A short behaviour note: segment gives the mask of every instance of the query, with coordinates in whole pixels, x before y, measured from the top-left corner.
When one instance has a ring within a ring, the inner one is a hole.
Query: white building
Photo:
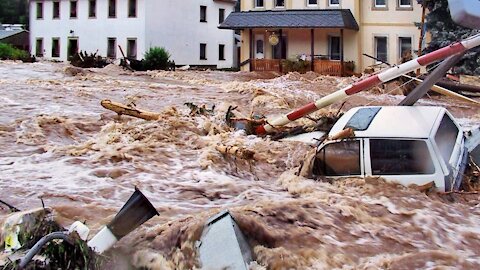
[[[223,30],[216,28],[234,9],[236,0],[30,0],[30,31],[31,53],[39,57],[65,61],[71,55],[80,50],[90,53],[96,52],[100,55],[112,58],[122,58],[119,45],[128,57],[142,59],[150,47],[164,47],[171,53],[171,59],[178,65],[209,66],[220,68],[231,68],[234,64],[234,32],[230,30]]]

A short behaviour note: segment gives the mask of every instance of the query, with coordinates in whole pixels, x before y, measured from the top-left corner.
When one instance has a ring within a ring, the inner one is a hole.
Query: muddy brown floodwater
[[[88,70],[76,76],[68,75],[65,64],[0,62],[0,198],[23,210],[41,206],[40,198],[55,211],[59,222],[66,227],[76,220],[86,221],[94,233],[111,219],[137,186],[149,198],[160,214],[117,244],[114,253],[127,255],[117,257],[115,269],[124,269],[126,264],[153,269],[193,269],[196,264],[195,243],[207,218],[223,209],[230,209],[253,247],[255,262],[250,265],[254,269],[480,269],[480,200],[478,195],[429,195],[377,179],[346,179],[327,184],[295,176],[294,172],[310,147],[299,143],[274,141],[227,130],[224,124],[224,116],[229,105],[238,106],[237,115],[263,114],[269,116],[286,112],[352,82],[352,78],[320,77],[314,74],[299,75],[294,73],[279,77],[272,74],[180,71],[176,72],[126,72],[115,66]],[[467,127],[479,124],[480,114],[478,107],[436,96],[419,104],[445,106]],[[119,117],[99,106],[102,99],[134,104],[139,108],[162,113],[162,119],[150,122],[125,116]],[[400,96],[367,92],[348,99],[344,109],[360,105],[395,104],[402,100]],[[256,152],[256,161],[249,162],[222,155],[214,149],[218,143],[231,146],[241,146]],[[191,116],[185,102],[215,106],[215,116]],[[339,103],[328,110],[339,109]]]

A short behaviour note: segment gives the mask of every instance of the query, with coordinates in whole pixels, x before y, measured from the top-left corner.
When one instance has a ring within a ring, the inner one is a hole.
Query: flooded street
[[[347,179],[328,183],[297,177],[295,173],[311,146],[296,142],[280,142],[229,130],[225,124],[225,115],[229,106],[237,106],[236,116],[264,115],[271,116],[287,112],[353,82],[354,78],[321,77],[311,73],[303,75],[292,73],[279,77],[269,73],[232,73],[216,71],[138,72],[132,73],[112,65],[102,69],[90,69],[74,76],[67,64],[43,62],[28,64],[0,61],[0,198],[23,210],[42,206],[42,201],[54,209],[59,223],[66,227],[76,220],[84,221],[95,232],[110,220],[137,187],[148,197],[160,214],[119,242],[113,253],[128,255],[117,261],[117,270],[129,264],[150,269],[193,269],[196,265],[195,244],[207,219],[221,210],[230,209],[253,248],[255,261],[250,267],[255,269],[480,269],[480,194],[426,195],[412,188],[407,188],[378,179]],[[438,96],[418,102],[422,105],[446,106],[465,128],[480,124],[480,107]],[[103,99],[130,104],[142,109],[161,113],[161,120],[147,121],[126,116],[118,116],[99,105]],[[348,99],[342,111],[361,105],[395,105],[404,97],[371,91]],[[255,152],[255,160],[247,161],[223,155],[215,149],[218,144],[243,147]],[[215,108],[213,116],[190,116],[186,102]],[[317,114],[338,110],[342,104],[335,104]]]

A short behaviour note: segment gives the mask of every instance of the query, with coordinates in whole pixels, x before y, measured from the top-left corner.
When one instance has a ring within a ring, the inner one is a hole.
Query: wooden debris
[[[216,145],[218,146],[214,147],[216,148],[216,150],[223,154],[228,155],[232,155],[238,158],[246,160],[254,160],[255,158],[255,152],[252,151],[247,149],[235,146]]]
[[[333,135],[328,138],[330,140],[335,140],[344,139],[352,137],[356,136],[355,135],[354,130],[351,128],[347,128],[341,131],[336,134]]]
[[[127,115],[151,121],[152,120],[157,120],[160,118],[160,114],[158,113],[141,110],[130,106],[108,100],[102,100],[101,103],[102,106],[107,109],[115,112],[119,115]]]
[[[192,116],[202,115],[206,116],[210,115],[210,116],[214,114],[215,105],[212,106],[211,109],[207,109],[205,104],[200,106],[197,105],[193,103],[188,102],[183,104],[190,108],[191,111],[189,115]]]
[[[77,67],[86,68],[102,68],[109,64],[107,62],[103,57],[97,55],[97,52],[89,54],[87,52],[79,51],[81,52],[75,54],[71,59],[70,62],[73,66]]]

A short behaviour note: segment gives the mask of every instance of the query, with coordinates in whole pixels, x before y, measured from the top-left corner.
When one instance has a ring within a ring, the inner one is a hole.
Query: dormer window
[[[329,0],[329,2],[328,2],[330,7],[339,7],[340,5],[340,0]]]
[[[255,6],[255,8],[263,8],[264,6],[264,0],[254,0]]]
[[[275,7],[280,8],[286,7],[285,6],[285,0],[275,0]]]
[[[318,0],[307,0],[307,6],[314,7],[312,6],[317,6],[318,4]]]

